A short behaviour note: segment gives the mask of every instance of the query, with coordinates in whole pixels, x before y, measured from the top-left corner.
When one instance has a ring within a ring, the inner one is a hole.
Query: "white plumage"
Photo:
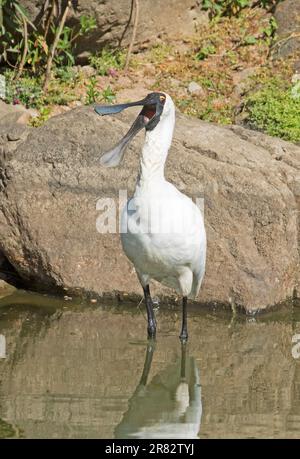
[[[175,108],[171,97],[166,94],[166,99],[159,123],[153,130],[147,131],[141,159],[140,172],[133,198],[129,200],[122,216],[122,231],[121,238],[124,251],[135,267],[139,280],[144,288],[149,284],[150,279],[154,279],[165,285],[174,288],[180,295],[195,298],[199,291],[205,270],[206,248],[206,234],[202,215],[200,210],[193,201],[165,179],[164,168],[167,156],[172,140],[175,121]]]
[[[173,288],[183,296],[183,317],[180,337],[183,342],[187,340],[187,297],[195,298],[198,294],[205,271],[206,249],[206,234],[202,214],[196,204],[165,179],[164,172],[165,163],[172,140],[175,123],[175,107],[170,96],[163,93],[149,93],[145,99],[135,102],[110,106],[96,106],[95,111],[101,115],[115,114],[127,108],[139,105],[144,107],[127,133],[115,147],[103,155],[100,160],[101,164],[107,167],[115,167],[121,162],[128,144],[136,133],[141,129],[146,128],[146,137],[141,156],[140,171],[134,195],[128,202],[122,214],[121,223],[121,238],[124,251],[135,267],[139,279],[144,291],[148,320],[148,337],[155,337],[156,325],[149,285],[150,280],[154,279],[169,287]]]
[[[150,373],[153,351],[148,344],[146,358],[141,379],[133,395],[128,402],[128,408],[121,421],[116,428],[115,433],[116,438],[188,439],[199,438],[199,433],[202,415],[202,401],[201,396],[200,373],[195,359],[188,355],[186,346],[182,344],[181,353],[181,359],[177,359],[153,376],[149,384],[147,382]]]

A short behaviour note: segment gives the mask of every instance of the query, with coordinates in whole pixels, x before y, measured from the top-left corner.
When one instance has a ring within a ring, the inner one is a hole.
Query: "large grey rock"
[[[27,125],[31,118],[37,116],[37,112],[31,109],[27,109],[22,105],[18,104],[14,105],[7,104],[0,99],[0,123],[10,123],[14,124],[15,123],[23,125]]]
[[[94,53],[104,46],[112,46],[119,45],[122,38],[122,45],[127,46],[130,40],[132,31],[133,20],[128,28],[127,26],[130,14],[131,4],[131,0],[79,0],[73,3],[74,9],[68,19],[68,24],[72,26],[77,26],[81,15],[91,15],[96,18],[97,28],[87,36],[80,37],[76,53],[82,61],[86,61],[87,56],[90,52]],[[151,1],[139,1],[140,11],[136,40],[136,46],[150,44],[158,38],[163,39],[167,37],[182,38],[182,35],[194,33],[196,25],[208,22],[208,14],[202,10],[200,2],[193,0],[183,0],[179,2],[172,0],[153,0]],[[28,10],[32,19],[38,18],[41,10],[41,0],[21,0],[21,4],[25,6]]]
[[[274,56],[284,58],[292,55],[298,58],[298,62],[300,62],[300,4],[299,0],[285,0],[278,3],[274,14],[278,27],[276,32],[278,39],[278,44],[275,44],[274,49]]]
[[[12,142],[3,145],[0,160],[0,250],[30,287],[49,290],[66,288],[71,292],[111,295],[118,291],[133,296],[142,292],[132,268],[122,251],[118,234],[99,234],[96,229],[96,221],[101,212],[95,208],[99,197],[118,198],[119,190],[127,190],[129,196],[134,188],[143,137],[141,133],[130,148],[125,163],[117,169],[103,169],[96,159],[127,130],[133,114],[128,113],[114,118],[97,116],[90,107],[82,107],[53,118],[42,127],[27,132],[27,141],[16,141],[15,149],[6,154],[6,150]],[[175,136],[166,167],[167,178],[190,197],[205,197],[205,219],[208,236],[208,257],[206,277],[199,298],[201,302],[235,303],[249,310],[263,309],[292,297],[299,287],[299,253],[300,167],[300,148],[292,144],[238,127],[225,128],[178,115]],[[174,292],[157,284],[153,291],[160,296],[174,297]]]

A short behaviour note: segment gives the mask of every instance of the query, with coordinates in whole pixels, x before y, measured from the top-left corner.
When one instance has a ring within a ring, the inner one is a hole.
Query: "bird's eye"
[[[166,97],[162,95],[160,97],[160,101],[163,102],[165,101]]]

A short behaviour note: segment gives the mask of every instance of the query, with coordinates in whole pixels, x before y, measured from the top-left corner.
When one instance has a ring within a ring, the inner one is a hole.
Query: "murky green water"
[[[82,305],[48,297],[19,292],[0,301],[0,437],[51,438],[237,438],[300,438],[300,308],[288,309],[282,312],[254,319],[243,317],[233,320],[228,312],[217,313],[192,309],[189,315],[190,340],[186,348],[182,348],[179,341],[180,315],[174,311],[158,310],[158,334],[156,346],[148,345],[145,339],[146,325],[143,307],[128,306],[108,307],[97,305]]]

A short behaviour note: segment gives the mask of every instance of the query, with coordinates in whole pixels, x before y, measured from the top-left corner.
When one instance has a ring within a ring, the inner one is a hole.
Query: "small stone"
[[[293,67],[296,73],[299,73],[300,71],[300,60],[299,60],[295,62],[294,61]]]
[[[80,100],[76,100],[71,102],[70,101],[69,107],[74,108],[84,105],[83,104]]]
[[[233,77],[234,95],[237,97],[239,97],[246,93],[248,89],[249,85],[249,77],[250,77],[255,74],[256,70],[256,68],[255,67],[251,67],[242,70],[234,75]]]
[[[171,78],[169,82],[172,87],[176,87],[180,86],[181,83],[180,80],[173,78]]]
[[[297,73],[293,74],[292,79],[291,78],[292,83],[298,83],[296,82],[300,81],[300,73],[296,72]]]
[[[205,94],[205,92],[201,86],[197,83],[193,81],[191,82],[190,82],[187,89],[188,89],[188,91],[191,95],[195,95],[204,96]]]
[[[94,304],[98,302],[97,301],[96,299],[91,299],[90,302]]]
[[[84,76],[90,77],[96,75],[96,73],[97,73],[95,68],[89,65],[85,65],[80,68],[81,67],[79,67],[81,71],[86,75]]]

